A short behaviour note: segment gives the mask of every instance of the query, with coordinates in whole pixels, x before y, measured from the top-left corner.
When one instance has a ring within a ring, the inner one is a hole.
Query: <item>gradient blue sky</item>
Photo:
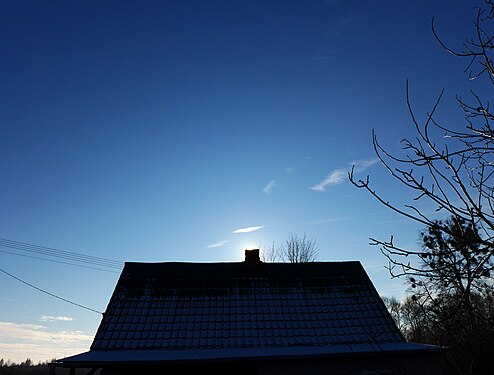
[[[402,281],[390,280],[380,249],[368,245],[369,236],[387,239],[392,233],[401,244],[415,246],[420,227],[394,215],[347,181],[346,172],[352,163],[358,163],[361,176],[370,173],[377,189],[392,201],[407,203],[407,195],[374,160],[370,130],[375,129],[382,143],[392,150],[400,150],[399,140],[413,134],[405,102],[405,81],[409,79],[413,104],[421,120],[443,87],[447,89],[439,117],[453,129],[465,126],[454,99],[456,93],[465,95],[479,83],[468,81],[463,72],[466,63],[443,52],[430,31],[431,18],[435,15],[439,31],[452,46],[459,46],[465,36],[472,34],[473,5],[481,4],[470,1],[340,1],[336,0],[276,1],[11,1],[0,1],[0,173],[0,237],[122,261],[173,261],[218,262],[243,260],[243,251],[259,243],[283,242],[290,233],[304,233],[318,241],[320,260],[360,260],[381,294],[403,296]],[[101,316],[46,296],[0,273],[0,357],[22,360],[27,356],[42,361],[87,350]],[[48,291],[99,310],[104,310],[119,275],[0,253],[1,268]],[[261,227],[249,233],[232,233],[246,227]]]

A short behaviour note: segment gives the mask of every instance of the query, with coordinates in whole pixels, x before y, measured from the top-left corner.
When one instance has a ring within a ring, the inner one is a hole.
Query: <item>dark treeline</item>
[[[0,375],[48,375],[50,370],[48,364],[54,360],[43,362],[35,363],[28,358],[24,361],[20,363],[13,362],[8,359],[0,359]],[[69,371],[68,369],[56,368],[56,375],[68,375]],[[99,375],[99,372],[95,373]]]
[[[41,374],[45,375],[49,373],[48,362],[33,363],[29,358],[24,361],[20,363],[13,362],[9,360],[4,360],[3,357],[0,361],[0,375],[11,375],[18,374],[41,375]]]
[[[483,229],[478,225],[469,223],[452,215],[451,219],[436,222],[444,231],[440,230],[436,227],[429,227],[420,232],[419,244],[421,249],[416,252],[419,261],[401,266],[407,279],[409,295],[402,301],[392,298],[382,298],[401,332],[408,341],[438,345],[445,347],[444,356],[450,367],[450,372],[463,375],[490,374],[494,366],[494,286],[492,276],[494,265],[494,245],[491,239],[484,241],[481,235]]]
[[[477,294],[472,297],[472,306],[468,307],[457,303],[461,296],[449,295],[445,294],[427,303],[422,303],[412,296],[407,297],[402,301],[392,298],[382,297],[393,318],[407,341],[439,345],[447,348],[443,355],[449,367],[449,371],[455,374],[482,374],[491,373],[494,363],[493,352],[494,354],[494,291],[489,287],[483,295]]]

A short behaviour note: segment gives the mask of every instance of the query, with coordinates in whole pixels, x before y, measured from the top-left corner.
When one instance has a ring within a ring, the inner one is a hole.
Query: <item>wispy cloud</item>
[[[353,166],[355,173],[359,173],[364,171],[378,162],[378,159],[373,159],[355,160],[351,162],[347,163],[347,166],[335,169],[328,174],[322,181],[315,185],[308,187],[312,190],[321,192],[326,191],[328,186],[332,186],[340,184],[345,181],[347,175]]]
[[[354,165],[354,171],[357,172],[362,172],[366,170],[368,168],[378,163],[379,160],[377,158],[373,158],[371,159],[355,160],[349,163],[348,164],[350,168]]]
[[[254,227],[249,227],[236,229],[236,230],[232,232],[236,234],[241,233],[248,233],[256,231],[261,229],[265,227],[266,226],[252,226]]]
[[[274,188],[278,186],[278,183],[274,180],[270,180],[263,189],[263,192],[266,194],[270,194]]]
[[[294,171],[294,169],[290,167],[286,167],[285,169],[285,173],[290,174],[292,174]]]
[[[71,321],[75,320],[71,317],[63,316],[50,316],[42,315],[38,320],[43,322],[47,322],[64,321]]]
[[[223,241],[219,241],[211,244],[206,247],[208,248],[215,248],[220,247],[224,245],[230,241],[228,240],[221,240]]]
[[[378,213],[374,212],[365,212],[365,213],[346,216],[339,216],[321,219],[307,222],[304,223],[304,225],[316,225],[328,223],[339,222],[343,221],[354,220],[357,218],[373,217],[378,216]]]
[[[367,272],[375,273],[380,272],[389,272],[386,268],[387,265],[385,261],[378,261],[374,260],[370,261],[366,261],[362,260],[361,262],[362,262],[364,267]]]
[[[310,187],[310,189],[314,190],[315,191],[321,191],[321,192],[326,190],[327,186],[330,186],[339,184],[343,182],[348,171],[345,169],[335,169],[325,178],[319,183]]]
[[[33,324],[21,324],[9,322],[0,322],[0,352],[3,356],[17,362],[25,360],[27,356],[36,362],[49,360],[53,358],[59,358],[70,355],[75,354],[88,349],[91,343],[93,336],[77,330],[73,331],[56,331],[50,330],[45,326]]]
[[[357,215],[355,216],[347,216],[343,217],[341,216],[330,218],[323,219],[306,222],[305,225],[317,225],[329,223],[339,222],[353,219],[358,216]]]

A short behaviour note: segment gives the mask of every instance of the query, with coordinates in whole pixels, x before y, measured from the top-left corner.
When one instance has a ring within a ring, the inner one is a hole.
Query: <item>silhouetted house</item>
[[[102,368],[102,374],[197,374],[201,373],[234,374],[440,374],[435,359],[439,347],[405,342],[363,268],[359,262],[267,263],[260,262],[258,251],[246,251],[246,262],[233,263],[126,263],[103,317],[90,351],[60,360],[52,364],[52,374],[58,366],[72,369],[85,368],[84,375]]]

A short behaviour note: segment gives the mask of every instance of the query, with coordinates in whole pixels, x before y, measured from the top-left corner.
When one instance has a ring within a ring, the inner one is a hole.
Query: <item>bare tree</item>
[[[285,261],[292,263],[299,263],[312,262],[316,260],[318,256],[318,248],[315,240],[307,238],[305,233],[301,236],[294,234],[290,234],[288,239],[286,241],[286,245],[283,249],[282,258]]]
[[[429,337],[431,329],[424,310],[410,297],[408,297],[401,301],[394,297],[381,297],[397,326],[407,340],[415,342],[431,343],[435,341]]]
[[[260,250],[260,257],[263,262],[271,262],[269,263],[277,262],[281,261],[283,248],[281,248],[283,247],[278,245],[273,241],[271,244],[266,246],[261,242],[258,243],[258,247]]]
[[[475,255],[475,265],[470,264],[465,299],[470,290],[469,286],[476,280],[490,278],[492,269],[494,230],[494,147],[493,143],[494,131],[489,124],[494,118],[487,103],[472,91],[473,104],[468,104],[457,96],[458,105],[464,112],[467,123],[464,131],[453,130],[441,124],[436,117],[436,110],[443,96],[442,91],[423,123],[419,123],[412,108],[407,81],[407,104],[416,135],[415,139],[403,139],[404,156],[393,155],[384,149],[373,132],[372,139],[376,154],[382,164],[394,178],[406,188],[415,193],[413,201],[402,206],[392,203],[372,188],[369,176],[363,179],[356,179],[352,171],[348,176],[355,186],[366,190],[386,207],[403,216],[421,224],[433,231],[455,237],[462,236],[470,243],[470,249],[479,249]],[[494,47],[493,36],[487,33],[484,26],[494,22],[494,2],[489,0],[484,9],[478,9],[475,20],[475,37],[465,41],[461,52],[455,52],[447,47],[438,37],[434,27],[433,32],[446,50],[457,56],[471,58],[467,68],[472,79],[487,76],[494,86],[494,69],[490,55]],[[392,237],[387,241],[371,238],[371,243],[380,246],[383,253],[389,260],[389,269],[393,277],[407,275],[422,276],[429,271],[410,259],[422,260],[423,249],[413,250],[397,246]],[[441,214],[462,225],[459,234],[452,225],[450,221],[436,219]],[[421,208],[424,200],[436,210],[431,215]],[[462,262],[470,262],[470,250],[459,254]],[[467,236],[467,229],[476,234]]]
[[[318,257],[318,247],[315,239],[307,237],[305,233],[302,235],[290,234],[284,245],[278,245],[273,242],[270,246],[265,246],[261,243],[258,244],[261,251],[261,256],[263,261],[272,262],[279,262],[277,261],[292,263],[303,263],[316,261]]]
[[[457,94],[456,101],[464,115],[465,125],[463,131],[442,124],[436,112],[443,98],[444,88],[433,104],[424,121],[420,122],[414,112],[408,82],[406,86],[406,101],[416,137],[402,139],[403,153],[399,155],[390,153],[379,143],[376,133],[372,131],[372,140],[375,152],[381,163],[395,180],[414,195],[412,200],[403,204],[393,203],[372,187],[369,176],[358,180],[351,170],[349,180],[357,187],[367,191],[382,204],[397,213],[424,226],[420,236],[422,246],[417,249],[400,247],[392,236],[387,240],[371,238],[371,244],[379,246],[388,261],[388,268],[392,277],[406,277],[414,295],[412,301],[419,307],[426,324],[422,324],[429,332],[418,335],[439,343],[445,343],[462,349],[461,373],[474,373],[489,368],[488,362],[492,361],[484,348],[492,348],[493,340],[485,337],[484,332],[492,332],[492,302],[494,258],[494,130],[491,126],[494,116],[490,109],[488,99],[472,91],[468,102]],[[469,79],[486,79],[487,84],[494,86],[494,65],[491,57],[494,52],[494,0],[486,0],[484,7],[476,9],[473,37],[466,39],[459,51],[448,47],[440,37],[432,19],[432,32],[443,49],[457,57],[468,59],[466,70]],[[480,338],[484,339],[481,345],[477,345]]]
[[[390,297],[382,296],[381,298],[399,330],[403,333],[404,329],[403,325],[404,327],[402,312],[402,307],[400,301],[395,297]]]

